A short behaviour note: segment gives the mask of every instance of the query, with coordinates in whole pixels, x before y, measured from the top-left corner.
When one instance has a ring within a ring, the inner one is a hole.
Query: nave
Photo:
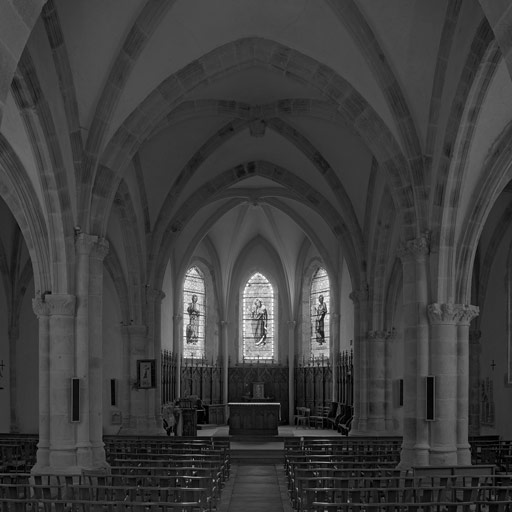
[[[37,439],[33,436],[1,435],[0,508],[1,512],[43,510],[48,512],[71,511],[144,512],[149,511],[214,512],[263,511],[267,512],[430,511],[509,512],[512,502],[512,443],[490,435],[471,439],[472,465],[458,466],[400,468],[401,437],[375,437],[337,436],[328,430],[285,426],[280,429],[279,435],[270,437],[226,436],[226,426],[196,437],[138,436],[106,436],[104,440],[109,466],[102,473],[96,469],[76,475],[33,474]]]

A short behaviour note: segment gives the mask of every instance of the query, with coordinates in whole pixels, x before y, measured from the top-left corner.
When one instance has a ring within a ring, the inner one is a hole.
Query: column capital
[[[108,254],[109,250],[109,242],[104,238],[98,238],[92,249],[91,253],[91,257],[98,260],[103,261]]]
[[[372,341],[384,341],[386,337],[386,332],[382,330],[369,330],[367,334],[367,338]]]
[[[460,322],[460,324],[465,325],[469,325],[471,321],[479,315],[479,311],[480,311],[478,306],[470,305],[463,305],[463,311],[461,315]]]
[[[357,305],[368,300],[369,296],[369,286],[367,282],[363,282],[359,290],[355,290],[350,293],[349,298]]]
[[[51,311],[50,308],[50,304],[41,297],[36,297],[32,299],[32,307],[35,314],[38,318],[43,317],[48,317]]]
[[[80,232],[75,237],[75,249],[78,254],[88,255],[96,259],[103,260],[109,252],[109,243],[105,238],[101,238],[96,235],[92,235]]]
[[[427,306],[427,311],[430,323],[437,324],[456,324],[469,325],[470,321],[479,314],[479,308],[475,306],[463,304],[443,303],[434,303]]]
[[[386,340],[394,340],[396,337],[396,330],[393,326],[390,330],[386,331],[385,338],[386,336]]]
[[[165,297],[165,293],[161,290],[156,289],[147,287],[146,290],[146,295],[148,300],[154,302],[161,302]]]
[[[400,243],[397,249],[397,254],[399,258],[403,261],[407,259],[412,257],[417,258],[425,256],[429,254],[430,252],[431,232],[427,230],[422,234],[419,237]]]
[[[74,316],[76,312],[76,296],[68,294],[46,294],[44,298],[41,298],[41,302],[47,305],[49,309],[49,315]]]
[[[145,336],[147,333],[147,327],[146,325],[134,324],[129,324],[131,325],[126,325],[124,326],[128,333],[131,335]]]

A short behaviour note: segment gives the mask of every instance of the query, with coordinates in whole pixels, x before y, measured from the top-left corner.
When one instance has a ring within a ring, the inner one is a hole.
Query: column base
[[[465,466],[470,465],[472,464],[471,451],[470,446],[468,445],[457,446],[457,461],[458,465],[462,465]]]
[[[429,447],[425,445],[414,445],[416,446],[402,447],[399,464],[397,466],[398,469],[409,469],[413,467],[424,466],[430,466],[429,457]]]
[[[457,451],[453,447],[441,448],[432,448],[430,452],[430,457],[429,464],[435,466],[455,466],[459,464],[457,457]]]

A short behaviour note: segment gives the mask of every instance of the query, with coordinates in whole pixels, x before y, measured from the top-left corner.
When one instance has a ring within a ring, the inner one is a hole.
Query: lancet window
[[[247,282],[243,291],[242,318],[242,359],[246,361],[273,361],[275,357],[275,330],[274,326],[275,310],[275,293],[272,285],[265,276],[258,272],[251,276]]]
[[[184,282],[183,291],[183,357],[193,359],[201,359],[205,357],[205,313],[206,309],[205,298],[205,282],[204,277],[200,270],[194,266],[187,271]]]
[[[310,297],[311,325],[310,348],[310,358],[313,360],[328,360],[330,353],[330,288],[329,277],[326,270],[320,267],[314,274],[311,282]]]

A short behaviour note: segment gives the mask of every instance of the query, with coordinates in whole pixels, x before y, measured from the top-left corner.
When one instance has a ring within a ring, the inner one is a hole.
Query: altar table
[[[280,403],[260,402],[250,402],[238,403],[233,402],[228,404],[229,408],[229,435],[278,435],[278,427],[280,419]]]

